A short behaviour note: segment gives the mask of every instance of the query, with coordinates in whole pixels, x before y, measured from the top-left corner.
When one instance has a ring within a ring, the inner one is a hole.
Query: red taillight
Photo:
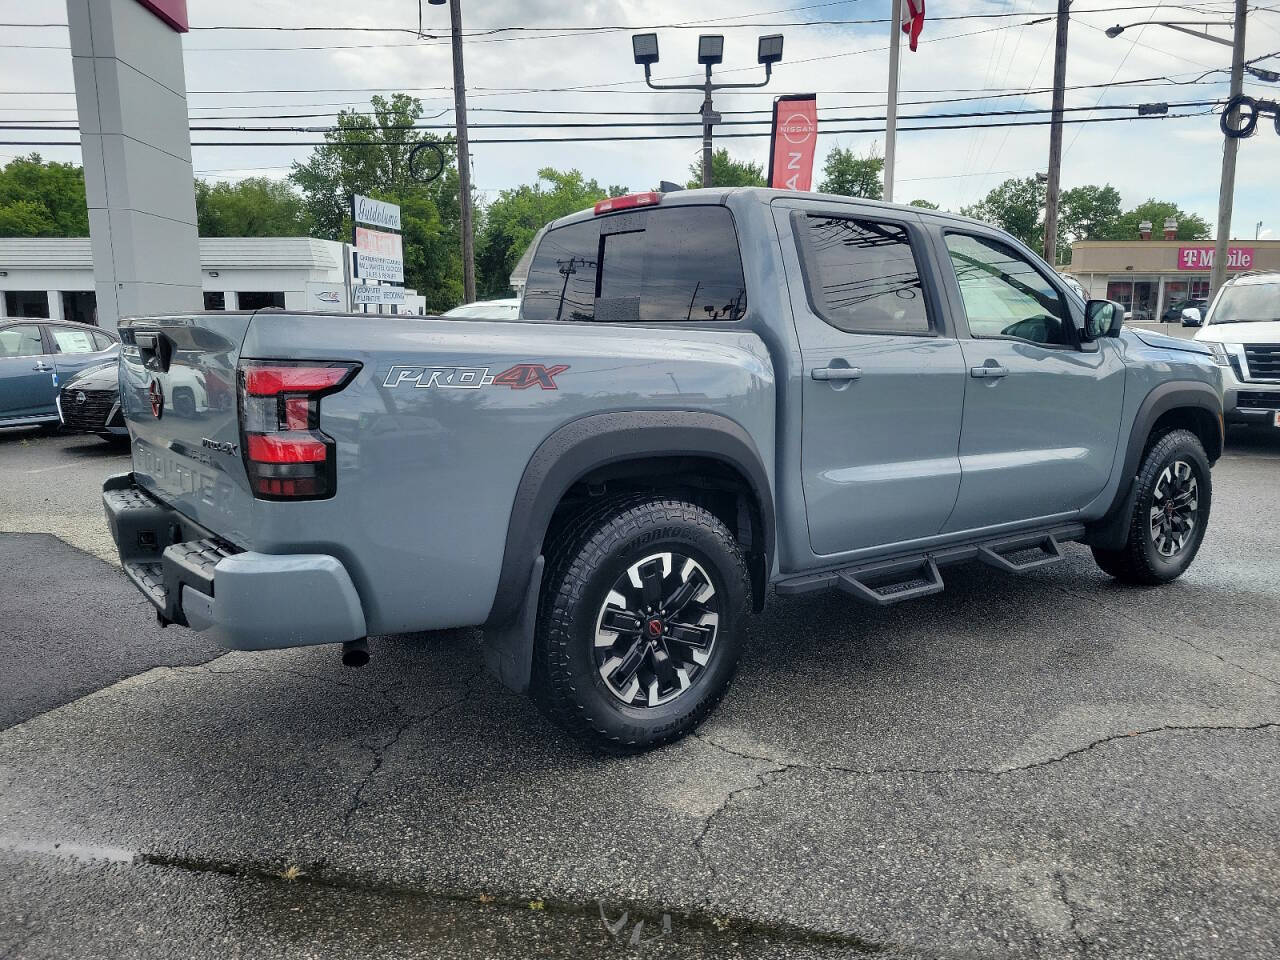
[[[258,435],[248,435],[246,448],[249,458],[257,463],[273,464],[317,463],[325,461],[327,454],[325,441],[312,439],[308,433],[297,436],[286,434],[281,436]]]
[[[657,205],[661,200],[662,194],[651,191],[600,200],[593,206],[595,215],[633,208]]]
[[[246,392],[252,396],[274,396],[284,393],[312,393],[326,391],[342,383],[351,372],[351,367],[347,364],[335,365],[249,365],[244,367]]]
[[[319,430],[319,409],[322,396],[341,390],[356,374],[360,364],[348,363],[243,361],[240,366],[240,408],[245,464],[254,495],[266,499],[312,499],[332,496],[335,488],[335,446],[332,439]]]

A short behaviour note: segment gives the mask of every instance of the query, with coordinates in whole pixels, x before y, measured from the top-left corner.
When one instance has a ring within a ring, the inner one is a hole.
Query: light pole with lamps
[[[716,84],[712,82],[712,67],[723,60],[724,35],[700,35],[698,47],[698,62],[705,67],[705,81],[701,84],[655,84],[651,78],[651,65],[659,60],[657,33],[632,35],[634,63],[644,66],[646,84],[654,90],[703,90],[704,98],[700,113],[703,128],[702,186],[712,186],[713,126],[722,119],[713,109],[712,94],[714,90],[764,87],[770,81],[772,65],[782,60],[783,38],[781,34],[761,36],[758,41],[758,63],[764,65],[766,73],[764,81],[749,83],[728,83]]]
[[[429,0],[430,5],[443,5],[447,2],[450,8],[457,158],[459,175],[460,213],[460,226],[462,237],[462,253],[464,276],[464,302],[470,303],[476,300],[476,287],[469,146],[466,104],[460,0]]]
[[[1242,93],[1246,28],[1246,15],[1248,0],[1235,0],[1235,21],[1153,21],[1146,23],[1113,26],[1105,31],[1108,37],[1115,38],[1130,26],[1158,25],[1189,35],[1232,47],[1233,51],[1230,84],[1230,96],[1234,98]],[[1211,301],[1226,277],[1233,204],[1238,138],[1224,137],[1223,155],[1214,256],[1211,272],[1208,296]],[[1214,35],[1204,30],[1194,30],[1194,27],[1225,26],[1234,28],[1232,41]]]

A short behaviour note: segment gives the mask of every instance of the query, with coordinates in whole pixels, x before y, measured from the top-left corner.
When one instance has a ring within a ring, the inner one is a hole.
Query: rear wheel
[[[1124,582],[1153,585],[1168,582],[1180,576],[1190,565],[1197,553],[1205,533],[1211,504],[1211,478],[1209,462],[1199,439],[1188,430],[1175,430],[1163,436],[1147,450],[1137,480],[1137,493],[1126,544],[1119,550],[1093,549],[1094,558],[1103,571]]]
[[[533,694],[553,719],[575,735],[611,750],[642,750],[673,741],[693,730],[721,699],[733,675],[741,651],[741,632],[749,598],[748,572],[740,548],[728,530],[710,511],[680,500],[636,497],[602,505],[566,528],[550,551],[535,647]]]

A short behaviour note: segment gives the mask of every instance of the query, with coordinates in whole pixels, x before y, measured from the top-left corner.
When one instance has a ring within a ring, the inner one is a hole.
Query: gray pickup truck
[[[1221,375],[1207,347],[1123,326],[1118,304],[1079,299],[1044,262],[1011,237],[968,218],[845,198],[747,188],[619,197],[550,224],[535,249],[518,320],[448,320],[267,311],[142,318],[122,322],[121,400],[132,438],[132,472],[107,481],[103,501],[125,570],[166,621],[208,632],[235,650],[340,642],[349,663],[368,659],[367,636],[479,624],[487,663],[508,687],[529,691],[568,730],[609,748],[641,750],[690,732],[725,694],[741,651],[745,617],[768,597],[835,588],[869,604],[889,604],[942,591],[941,567],[972,560],[1012,574],[1060,561],[1063,541],[1088,543],[1101,569],[1123,581],[1156,585],[1181,575],[1198,551],[1210,516],[1211,467],[1223,450]]]

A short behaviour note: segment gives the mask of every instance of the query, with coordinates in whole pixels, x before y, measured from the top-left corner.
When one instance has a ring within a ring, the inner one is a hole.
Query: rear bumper
[[[228,649],[256,650],[356,640],[366,636],[365,620],[359,597],[345,568],[336,558],[322,554],[271,555],[238,550],[137,486],[131,473],[108,477],[103,486],[103,507],[126,574],[164,619],[203,632]]]

